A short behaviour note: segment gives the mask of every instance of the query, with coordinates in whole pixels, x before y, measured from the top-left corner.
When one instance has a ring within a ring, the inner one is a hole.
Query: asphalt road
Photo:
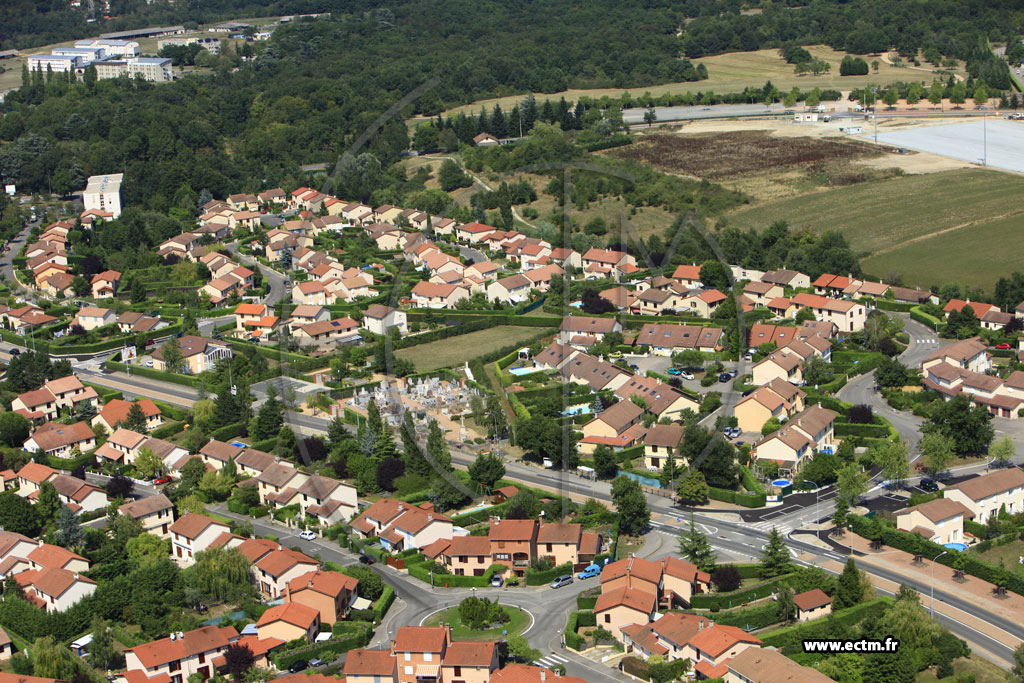
[[[271,307],[283,300],[290,294],[285,285],[286,278],[276,270],[266,267],[253,258],[239,252],[237,242],[233,242],[228,245],[229,250],[242,265],[258,268],[265,280],[270,286],[268,294],[262,302]]]

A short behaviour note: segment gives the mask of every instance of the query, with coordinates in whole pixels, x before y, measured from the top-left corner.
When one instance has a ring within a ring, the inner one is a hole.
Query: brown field
[[[508,326],[504,325],[398,350],[394,354],[399,358],[404,358],[413,362],[418,372],[427,372],[441,368],[461,365],[472,358],[533,337],[542,331],[540,327]]]
[[[764,131],[752,130],[724,133],[651,135],[642,137],[633,144],[613,151],[616,156],[633,159],[668,173],[718,180],[745,175],[779,171],[796,167],[813,167],[817,165],[878,155],[878,149],[862,142],[808,137],[777,137]]]

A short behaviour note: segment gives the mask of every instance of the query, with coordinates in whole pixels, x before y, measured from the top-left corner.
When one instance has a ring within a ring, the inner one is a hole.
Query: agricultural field
[[[793,137],[777,137],[759,129],[729,133],[667,134],[654,134],[641,137],[631,145],[615,149],[612,153],[616,156],[637,160],[663,172],[718,181],[743,175],[817,166],[829,162],[842,161],[880,155],[876,147],[860,142],[835,138]]]
[[[924,286],[957,278],[968,284],[990,287],[998,277],[1020,267],[1013,248],[1019,241],[1019,214],[1024,213],[1017,200],[1024,190],[1024,179],[1010,174],[974,168],[900,177],[847,187],[825,190],[741,209],[726,216],[730,226],[762,229],[777,220],[787,220],[793,229],[834,230],[844,233],[861,258],[866,272],[882,277],[899,273],[906,284]],[[956,202],[949,202],[950,193],[955,190]]]
[[[825,59],[831,66],[830,73],[814,76],[809,74],[796,76],[793,64],[786,63],[775,49],[730,53],[693,60],[695,65],[702,63],[708,68],[709,79],[701,81],[674,83],[631,89],[610,88],[598,89],[574,89],[553,93],[534,93],[539,102],[548,99],[556,101],[563,97],[572,102],[583,96],[598,98],[605,96],[617,98],[627,91],[637,95],[649,91],[654,97],[665,93],[705,92],[709,90],[719,93],[741,92],[748,86],[761,87],[768,79],[783,92],[796,86],[805,92],[817,87],[845,92],[869,85],[884,86],[892,82],[917,80],[931,83],[935,76],[932,64],[922,61],[922,67],[894,67],[881,57],[863,56],[869,63],[876,59],[880,62],[878,71],[864,76],[839,76],[839,67],[842,59],[847,53],[833,50],[826,46],[808,46],[808,51],[816,58]],[[452,109],[448,113],[455,114],[460,111],[476,114],[484,104],[490,111],[497,102],[506,112],[526,95],[523,94],[483,100]],[[961,76],[965,73],[962,67],[952,71]]]
[[[441,368],[461,365],[471,358],[529,339],[540,333],[540,329],[536,327],[502,325],[492,328],[398,350],[395,353],[396,357],[414,362],[417,372],[427,372]]]

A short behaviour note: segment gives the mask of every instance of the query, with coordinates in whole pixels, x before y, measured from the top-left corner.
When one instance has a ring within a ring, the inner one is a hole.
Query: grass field
[[[397,357],[407,359],[413,362],[418,372],[427,372],[441,368],[460,365],[472,358],[530,338],[540,333],[540,328],[503,325],[496,327],[395,351]]]
[[[944,681],[964,680],[969,675],[973,675],[976,683],[1005,683],[1007,676],[1006,672],[995,664],[979,656],[973,656],[969,658],[960,658],[953,661],[954,678],[940,679]],[[919,673],[916,679],[917,683],[937,683],[938,679],[935,673],[936,668],[932,667]]]
[[[495,629],[479,630],[467,628],[460,624],[459,611],[458,607],[449,608],[430,616],[424,623],[425,626],[432,626],[444,623],[453,625],[452,640],[475,641],[502,640],[508,636],[502,631],[506,631],[509,636],[520,633],[527,628],[531,621],[529,614],[515,607],[503,605],[502,610],[510,617],[510,621]],[[444,578],[439,576],[438,581]]]
[[[930,84],[934,77],[929,63],[923,62],[921,68],[895,67],[881,61],[878,72],[863,76],[839,76],[839,64],[846,53],[833,50],[826,46],[813,46],[806,48],[814,57],[826,60],[831,66],[830,73],[817,76],[797,76],[794,72],[794,65],[786,63],[774,49],[723,54],[694,60],[694,64],[705,63],[710,78],[702,81],[675,83],[636,88],[573,89],[555,93],[534,93],[538,101],[549,99],[556,101],[563,96],[572,102],[583,96],[598,98],[603,96],[618,97],[625,92],[636,94],[650,93],[655,96],[666,93],[704,92],[711,90],[717,93],[741,92],[748,86],[760,87],[769,79],[781,90],[787,91],[795,86],[806,92],[816,87],[848,91],[869,85],[884,85],[898,81],[922,80]],[[464,112],[477,114],[482,103],[490,109],[498,102],[506,112],[525,95],[517,95],[480,101],[452,109],[450,113]],[[869,63],[876,57],[864,56]],[[957,72],[964,73],[962,67]]]
[[[1024,553],[1024,541],[1019,540],[1000,546],[994,546],[982,553],[973,553],[983,560],[994,565],[999,565],[1000,560],[1011,572],[1024,573],[1024,565],[1019,564],[1019,559]]]
[[[899,273],[907,284],[924,286],[953,279],[989,288],[999,276],[1019,267],[1019,259],[1013,258],[1014,250],[1024,239],[1019,237],[1019,219],[1012,218],[1024,212],[1017,199],[1024,191],[1024,178],[1004,173],[980,169],[963,169],[930,174],[905,176],[841,188],[829,189],[741,209],[727,216],[730,226],[763,229],[776,220],[787,220],[793,229],[836,230],[845,234],[868,272],[883,277]]]

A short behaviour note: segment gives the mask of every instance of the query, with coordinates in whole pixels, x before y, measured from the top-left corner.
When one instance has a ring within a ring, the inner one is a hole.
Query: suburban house
[[[61,502],[75,512],[91,512],[105,508],[108,503],[106,492],[102,489],[70,475],[59,474],[51,480]]]
[[[276,638],[286,642],[302,638],[308,643],[312,643],[319,632],[320,622],[320,616],[318,610],[298,602],[284,602],[269,609],[262,614],[256,623],[257,631],[259,639]]]
[[[804,401],[806,394],[803,390],[780,378],[774,378],[739,401],[735,407],[734,414],[738,421],[738,427],[745,432],[759,432],[765,423],[773,417],[782,422],[804,409]]]
[[[278,493],[267,493],[263,499],[273,507],[286,507],[292,505],[298,505],[305,520],[315,521],[323,526],[329,526],[335,523],[351,519],[357,511],[357,494],[354,486],[331,478],[318,475],[304,475],[296,479]]]
[[[81,308],[72,320],[71,325],[77,325],[86,331],[90,331],[106,325],[110,325],[116,323],[117,315],[114,311],[110,309],[91,306]]]
[[[752,370],[753,384],[758,385],[765,385],[774,380],[781,380],[798,385],[803,382],[803,375],[801,359],[794,354],[776,351],[770,354],[754,365]]]
[[[145,417],[146,430],[151,431],[162,425],[164,421],[160,410],[152,400],[147,398],[143,398],[135,402],[131,402],[120,399],[111,399],[91,421],[93,427],[100,425],[110,433],[117,429],[119,425],[127,421],[132,406],[137,404]]]
[[[645,323],[637,334],[635,344],[638,347],[646,346],[650,352],[660,356],[670,356],[680,351],[691,349],[707,352],[713,352],[719,347],[723,332],[721,328],[669,323]]]
[[[23,497],[28,497],[37,492],[44,482],[50,481],[60,474],[58,471],[45,465],[33,462],[28,462],[17,471],[18,494]]]
[[[305,325],[296,325],[292,327],[292,333],[302,346],[321,346],[331,344],[344,344],[357,342],[361,340],[358,330],[360,325],[351,318],[345,317],[332,320],[316,322]]]
[[[188,513],[174,521],[168,529],[171,535],[172,543],[172,560],[182,566],[188,566],[194,563],[194,555],[207,549],[221,534],[231,530],[228,525],[205,516],[193,513]]]
[[[263,555],[257,560],[253,562],[251,569],[255,586],[263,595],[272,600],[283,596],[287,593],[289,585],[295,578],[307,574],[320,568],[318,561],[299,552],[277,546],[277,548]]]
[[[391,650],[398,663],[398,683],[418,683],[432,674],[434,681],[438,679],[441,664],[451,643],[451,636],[448,628],[441,626],[399,626]]]
[[[606,445],[618,450],[632,446],[641,439],[647,431],[642,422],[644,410],[631,400],[620,400],[583,425],[582,430],[584,436],[579,441],[579,452],[590,455],[598,445]]]
[[[142,526],[144,532],[153,534],[162,538],[168,538],[171,534],[170,527],[174,520],[174,506],[166,496],[162,494],[144,497],[124,504],[118,508],[119,512],[139,522]]]
[[[534,520],[506,520],[493,520],[490,525],[488,536],[490,544],[492,561],[500,563],[510,568],[513,573],[521,577],[525,575],[525,571],[537,554],[538,523]]]
[[[78,422],[69,425],[53,422],[47,422],[37,428],[23,446],[25,450],[58,457],[72,457],[72,452],[77,448],[78,452],[84,453],[96,447],[96,438],[88,423],[84,422]]]
[[[398,676],[398,658],[388,650],[376,649],[355,649],[347,653],[343,671],[345,677],[344,680],[350,683],[394,683]]]
[[[694,663],[694,669],[700,678],[720,678],[723,674],[724,665],[734,657],[748,650],[760,650],[761,641],[736,627],[717,625],[705,616],[672,612],[650,623],[638,622],[621,627],[615,634],[625,643],[627,651],[637,651],[646,656],[657,654],[669,661],[689,659]],[[774,679],[758,678],[751,680],[761,683]],[[803,681],[799,678],[793,681]]]
[[[832,598],[819,588],[797,594],[792,597],[797,610],[797,621],[806,621],[828,615],[832,613]]]
[[[323,571],[318,569],[291,579],[286,595],[288,601],[302,604],[317,610],[321,623],[332,624],[345,618],[357,596],[358,580],[350,576],[332,571]]]
[[[811,667],[802,666],[775,649],[751,647],[744,649],[725,663],[724,683],[749,683],[753,681],[764,681],[768,683],[782,683],[787,681],[805,683],[830,683],[832,679]]]
[[[202,458],[203,462],[214,470],[220,470],[230,461],[234,460],[243,452],[243,448],[232,444],[217,440],[211,437],[200,449],[197,455]]]
[[[121,278],[121,273],[113,270],[107,270],[92,277],[91,284],[92,294],[93,298],[109,298],[114,296],[118,289]]]
[[[326,321],[330,319],[330,312],[327,308],[317,305],[300,304],[293,309],[287,323],[290,334],[295,327],[322,321]]]
[[[1009,514],[1014,515],[1024,511],[1024,470],[1014,467],[979,475],[959,483],[948,486],[942,491],[945,499],[959,502],[970,511],[969,517],[976,522],[984,524],[991,517],[998,514],[1002,510]]]
[[[453,308],[458,301],[469,298],[470,294],[468,288],[458,285],[433,283],[420,280],[411,290],[412,307],[423,308]]]
[[[458,576],[484,576],[488,567],[492,564],[491,549],[491,543],[488,537],[480,536],[456,536],[448,540],[441,539],[421,549],[425,556],[442,561],[452,574]]]
[[[99,398],[94,388],[84,386],[74,374],[69,376],[47,381],[40,389],[21,394],[12,401],[12,410],[31,420],[55,420],[61,410],[73,412],[83,401],[96,408]]]
[[[405,311],[378,304],[372,304],[363,313],[362,327],[375,334],[382,335],[388,334],[391,328],[396,328],[401,335],[408,334],[407,315]]]
[[[936,350],[928,354],[922,362],[922,370],[927,370],[931,366],[941,363],[946,363],[955,367],[977,373],[983,373],[991,367],[991,360],[987,351],[987,345],[976,336],[968,339],[962,340]]]
[[[489,301],[500,301],[507,304],[516,304],[525,302],[530,299],[530,293],[534,286],[532,281],[524,274],[518,273],[489,283],[485,292]]]
[[[125,650],[127,672],[138,671],[149,680],[183,683],[193,674],[198,674],[205,680],[214,674],[213,659],[224,654],[229,645],[238,641],[239,635],[234,627],[220,627],[210,625],[187,632],[172,632],[169,637],[129,648]]]
[[[603,592],[597,599],[594,610],[598,625],[615,634],[617,638],[622,639],[621,633],[622,628],[634,624],[647,624],[652,620],[657,611],[657,595],[639,588],[623,587],[607,590],[602,588]]]
[[[917,534],[926,539],[942,545],[949,543],[964,543],[963,530],[963,521],[971,516],[971,510],[959,501],[945,498],[938,498],[915,506],[895,511],[897,529]]]
[[[567,563],[571,563],[575,569],[581,569],[591,563],[595,555],[599,552],[602,542],[600,534],[583,532],[580,524],[540,524],[537,536],[537,559],[548,558],[557,566]]]
[[[488,683],[492,680],[492,674],[499,670],[498,643],[493,641],[474,642],[470,641],[456,641],[451,643],[445,652],[441,666],[441,681],[463,681],[467,683]]]
[[[664,466],[666,460],[671,457],[678,465],[682,465],[677,450],[683,439],[684,429],[681,425],[672,424],[666,425],[654,424],[647,432],[644,438],[644,467],[650,471],[660,471]]]
[[[108,437],[106,442],[97,449],[96,455],[118,463],[133,464],[136,456],[148,438],[144,435],[127,429],[118,428]]]
[[[759,460],[773,460],[781,467],[794,471],[800,466],[806,457],[832,443],[834,435],[834,423],[837,413],[814,404],[795,415],[779,429],[758,441],[753,446],[751,453]]]
[[[182,360],[182,366],[177,370],[185,374],[197,374],[214,369],[218,361],[232,357],[233,353],[229,343],[191,335],[185,335],[177,340]],[[166,347],[166,343],[152,352],[154,369],[167,371],[167,366],[163,357],[163,352]]]
[[[580,316],[564,316],[560,326],[559,337],[558,341],[562,344],[576,346],[583,342],[583,345],[589,345],[603,340],[605,335],[609,333],[622,331],[622,324],[613,318],[604,318]]]
[[[93,594],[97,587],[97,582],[70,570],[53,567],[46,567],[39,569],[31,569],[14,574],[14,578],[25,593],[26,598],[42,609],[52,612],[63,612],[85,597]]]
[[[647,377],[640,375],[632,375],[620,386],[615,391],[615,396],[621,400],[630,400],[641,401],[643,410],[661,420],[663,418],[674,419],[679,417],[684,411],[690,410],[698,414],[700,405],[696,399],[681,392],[653,377]]]
[[[564,380],[579,384],[586,384],[595,392],[605,390],[616,390],[628,381],[632,375],[628,372],[612,364],[585,353],[577,353],[568,358],[559,370],[560,375]]]
[[[425,547],[440,539],[452,539],[453,527],[451,519],[433,511],[432,505],[428,503],[417,506],[384,497],[369,507],[351,522],[351,527],[357,532],[365,537],[380,536],[383,546],[393,550],[400,550]]]

